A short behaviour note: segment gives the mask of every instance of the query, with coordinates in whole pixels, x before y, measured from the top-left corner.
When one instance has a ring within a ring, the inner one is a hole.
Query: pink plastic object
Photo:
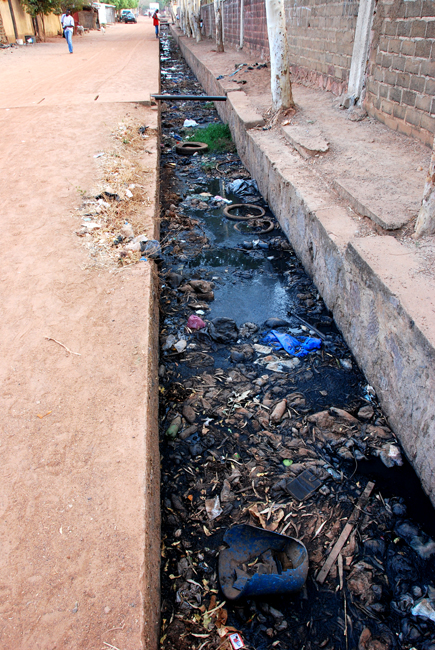
[[[245,645],[241,637],[238,633],[234,633],[229,636],[229,639],[234,650],[237,650],[241,648],[245,647]]]
[[[198,330],[203,328],[206,327],[206,323],[198,316],[194,314],[190,315],[187,322],[187,326],[191,329]]]

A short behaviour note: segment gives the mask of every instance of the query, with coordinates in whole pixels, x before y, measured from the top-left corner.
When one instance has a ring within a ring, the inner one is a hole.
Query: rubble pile
[[[388,487],[390,478],[406,476],[407,462],[371,388],[359,370],[312,282],[306,274],[247,172],[234,154],[179,157],[174,149],[187,118],[204,125],[217,119],[210,106],[180,102],[165,105],[162,148],[161,301],[160,413],[162,468],[162,619],[161,646],[166,650],[213,650],[236,647],[294,649],[435,650],[435,544],[429,527],[413,521],[405,484],[397,494]],[[219,560],[229,549],[229,531],[252,531],[245,525],[298,540],[308,552],[308,575],[295,593],[242,596],[251,580],[281,576],[298,565],[286,544],[246,550],[246,555],[230,564],[228,582],[219,582]],[[163,89],[170,91],[175,83],[199,94],[200,88],[169,38],[162,38]],[[274,229],[267,233],[240,232],[224,212],[225,206],[246,203],[262,206]],[[434,511],[427,509],[428,524]]]

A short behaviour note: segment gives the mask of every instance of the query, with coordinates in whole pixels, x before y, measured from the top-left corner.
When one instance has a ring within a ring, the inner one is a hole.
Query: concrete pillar
[[[415,228],[414,238],[418,238],[425,235],[435,234],[435,138],[427,177],[424,190],[422,202]]]
[[[367,62],[369,51],[371,30],[374,13],[375,0],[360,0],[359,8],[356,27],[354,41],[347,95],[351,104],[357,103],[360,99],[364,81]]]
[[[244,36],[244,0],[240,0],[240,39],[239,44],[241,50],[243,48]]]
[[[11,0],[8,0],[8,4],[12,21],[13,25],[14,32],[15,36],[15,39],[18,39],[18,33],[17,28],[14,11]]]

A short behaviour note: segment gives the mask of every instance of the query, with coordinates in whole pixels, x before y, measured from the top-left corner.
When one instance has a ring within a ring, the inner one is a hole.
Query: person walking
[[[153,15],[153,24],[155,28],[156,38],[159,38],[159,22],[158,11],[157,9]]]
[[[60,20],[62,29],[62,35],[64,39],[65,37],[64,20],[66,16],[66,13],[63,13],[61,16]]]
[[[66,13],[63,24],[64,28],[65,37],[67,41],[68,45],[69,53],[73,53],[72,37],[75,25],[74,20],[69,10],[67,10]]]

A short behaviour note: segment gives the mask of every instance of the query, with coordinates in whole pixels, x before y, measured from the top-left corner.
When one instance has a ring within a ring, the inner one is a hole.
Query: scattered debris
[[[433,603],[435,576],[434,534],[411,521],[414,512],[407,461],[378,403],[374,389],[361,374],[316,289],[253,183],[242,201],[262,208],[275,227],[270,233],[237,232],[224,216],[223,207],[240,203],[242,183],[229,187],[235,181],[251,181],[249,173],[232,151],[185,157],[175,154],[176,136],[187,117],[204,126],[219,121],[212,107],[168,101],[162,122],[162,186],[160,290],[161,353],[159,370],[162,472],[162,650],[232,650],[231,635],[250,648],[293,650],[318,647],[328,650],[434,650],[435,622],[419,613],[428,611],[426,602],[414,615],[413,610],[423,598]],[[303,543],[309,559],[308,575],[300,590],[292,594],[245,596],[244,588],[255,579],[274,579],[287,561],[268,546],[231,567],[228,584],[237,598],[228,599],[218,578],[220,562],[227,550],[227,535],[240,526]],[[182,60],[171,39],[162,38],[162,85],[169,93],[176,86],[201,95],[200,86]],[[270,329],[298,340],[316,339],[319,345],[303,356],[297,357],[264,341]],[[381,458],[397,459],[396,446],[404,463],[386,466]],[[191,316],[200,317],[205,326],[197,329],[188,325]],[[330,565],[322,583],[316,580],[327,561]]]
[[[59,341],[51,337],[45,336],[45,339],[50,341],[50,340],[55,342],[62,347],[69,353],[77,356],[81,356],[81,354],[76,352],[71,351],[68,347]]]

